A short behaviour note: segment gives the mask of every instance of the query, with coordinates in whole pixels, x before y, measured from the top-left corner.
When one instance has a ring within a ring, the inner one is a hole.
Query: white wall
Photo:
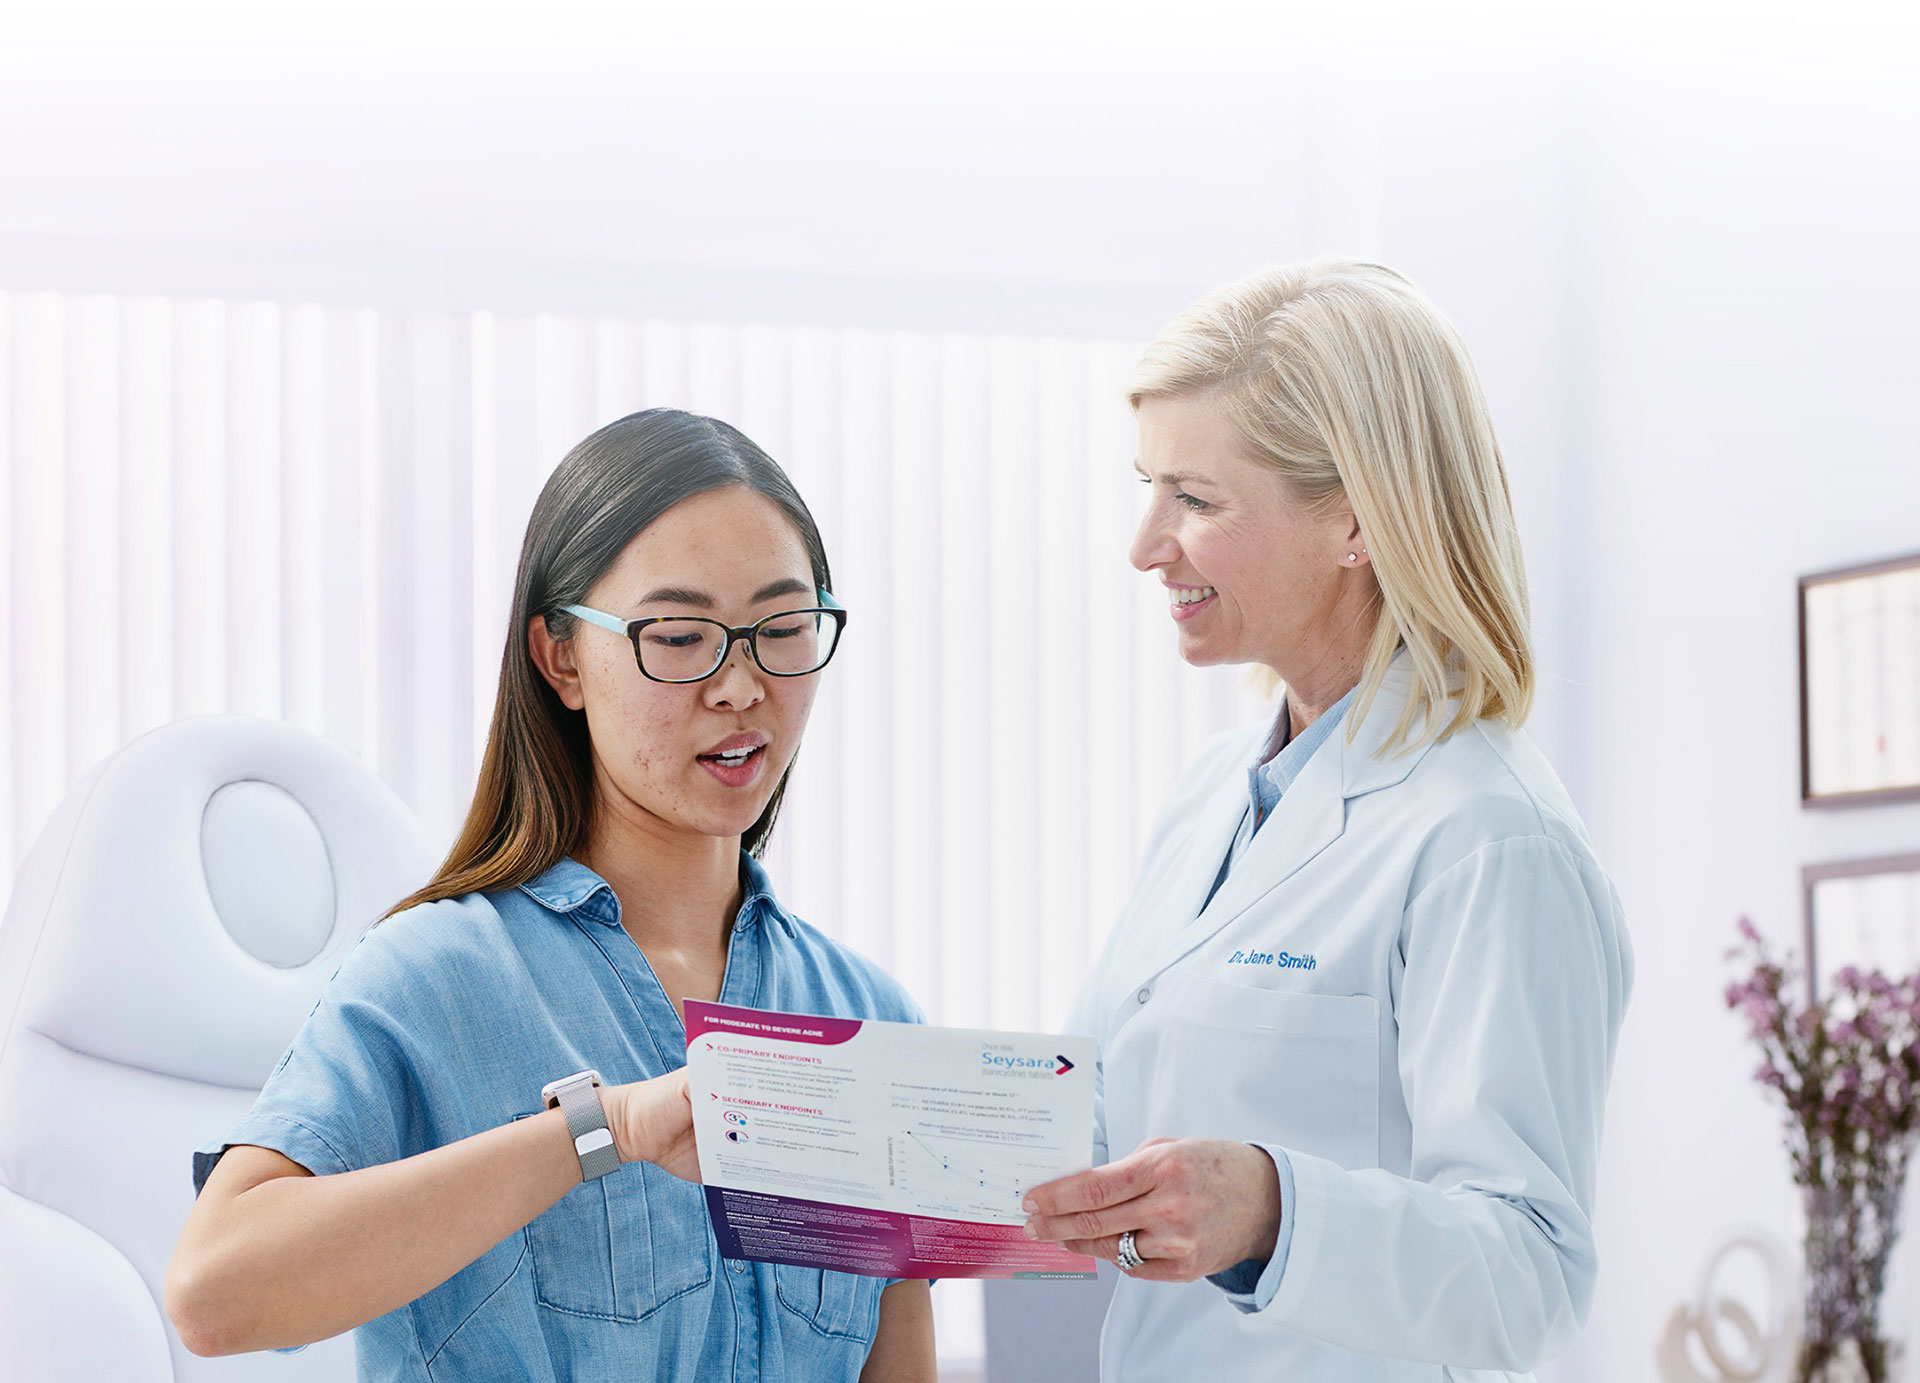
[[[1593,176],[1587,195],[1588,436],[1570,461],[1589,472],[1582,551],[1591,691],[1583,708],[1590,779],[1582,805],[1627,906],[1638,957],[1637,988],[1613,1090],[1599,1229],[1606,1265],[1593,1324],[1574,1357],[1587,1381],[1647,1377],[1647,1345],[1670,1307],[1691,1296],[1712,1235],[1737,1221],[1755,1220],[1792,1241],[1799,1232],[1776,1106],[1748,1077],[1758,1058],[1720,1002],[1735,917],[1747,913],[1774,942],[1800,943],[1802,864],[1920,847],[1920,805],[1807,811],[1798,806],[1796,576],[1920,549],[1920,445],[1913,408],[1920,371],[1920,283],[1914,275],[1915,226],[1920,224],[1920,109],[1905,55],[1857,52],[1843,62],[1619,62],[1592,138]],[[1920,1344],[1920,1284],[1909,1244],[1887,1307],[1890,1331]],[[1909,1235],[1920,1230],[1909,1187]]]

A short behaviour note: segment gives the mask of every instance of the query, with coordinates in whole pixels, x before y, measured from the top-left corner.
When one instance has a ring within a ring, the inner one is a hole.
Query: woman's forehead
[[[807,548],[795,521],[768,498],[742,485],[693,496],[668,510],[631,540],[597,585],[628,601],[666,602],[689,605],[756,604],[793,595],[813,596],[813,572]]]
[[[1203,395],[1142,399],[1138,414],[1138,441],[1136,467],[1151,478],[1177,482],[1191,477],[1223,481],[1253,464],[1245,453],[1245,443],[1235,422],[1210,398]]]

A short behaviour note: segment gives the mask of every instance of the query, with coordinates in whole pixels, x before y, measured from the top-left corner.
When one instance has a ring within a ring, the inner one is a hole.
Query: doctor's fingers
[[[1153,1275],[1162,1280],[1186,1280],[1224,1270],[1250,1258],[1264,1262],[1272,1255],[1281,1216],[1277,1171],[1271,1157],[1260,1147],[1224,1140],[1187,1140],[1142,1149],[1132,1156],[1152,1171],[1152,1188],[1130,1203],[1089,1212],[1054,1238],[1089,1241],[1133,1230],[1136,1250],[1145,1256],[1167,1260],[1167,1271]]]
[[[1152,1150],[1173,1140],[1158,1138],[1145,1141],[1126,1157],[1101,1167],[1064,1177],[1032,1189],[1023,1200],[1023,1208],[1035,1219],[1057,1220],[1076,1212],[1093,1211],[1131,1201],[1152,1190],[1161,1178],[1156,1156]],[[1076,1237],[1095,1237],[1100,1231],[1088,1230]],[[1042,1233],[1041,1238],[1060,1238],[1058,1234]]]
[[[1138,1197],[1118,1204],[1054,1215],[1036,1214],[1025,1223],[1028,1237],[1041,1240],[1068,1241],[1117,1241],[1118,1235],[1128,1230],[1137,1230],[1157,1218],[1146,1197]],[[1111,1258],[1112,1253],[1100,1255]]]
[[[1156,1233],[1150,1230],[1135,1230],[1134,1235],[1134,1251],[1144,1259],[1140,1266],[1127,1272],[1128,1277],[1143,1281],[1182,1282],[1190,1281],[1202,1275],[1190,1245],[1180,1246],[1181,1251],[1174,1253],[1174,1242],[1162,1236],[1156,1243]],[[1119,1235],[1093,1239],[1065,1241],[1062,1246],[1070,1251],[1117,1263]]]

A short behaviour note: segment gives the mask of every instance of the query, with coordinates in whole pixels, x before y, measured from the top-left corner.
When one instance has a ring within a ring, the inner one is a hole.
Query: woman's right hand
[[[700,1182],[700,1170],[696,1151],[687,1074],[684,1069],[655,1078],[602,1089],[600,1095],[621,1161],[647,1161],[684,1180]]]

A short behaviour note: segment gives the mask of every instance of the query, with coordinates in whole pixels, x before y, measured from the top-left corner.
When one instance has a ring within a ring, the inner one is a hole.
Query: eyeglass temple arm
[[[587,622],[616,633],[625,634],[629,621],[617,617],[579,604],[571,604],[561,607],[563,611],[571,614]]]

